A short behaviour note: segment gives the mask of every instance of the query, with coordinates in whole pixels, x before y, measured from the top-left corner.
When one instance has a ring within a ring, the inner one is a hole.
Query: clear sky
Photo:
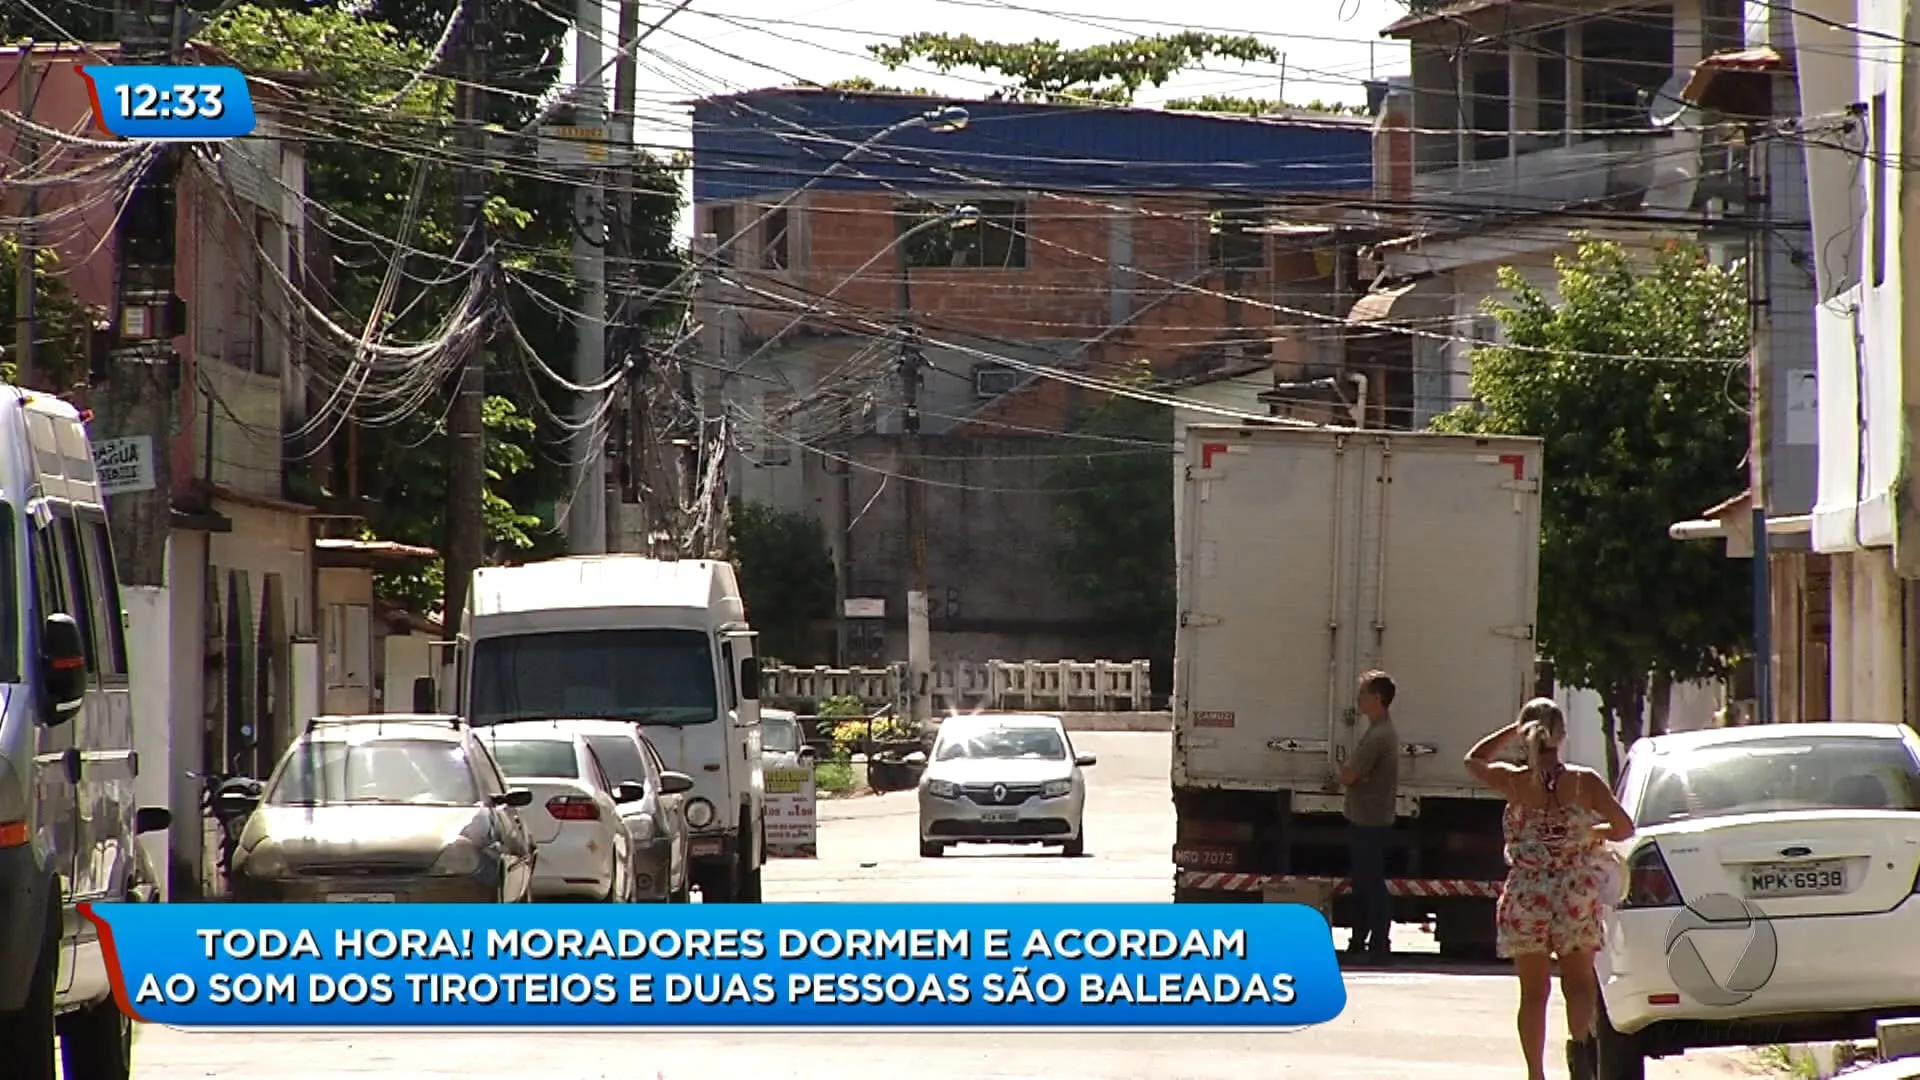
[[[746,89],[865,76],[881,83],[963,96],[986,96],[1001,87],[992,76],[976,73],[941,74],[927,67],[890,72],[868,57],[864,47],[918,32],[962,33],[993,41],[1051,40],[1074,47],[1188,30],[1255,35],[1285,53],[1285,63],[1217,63],[1189,72],[1163,88],[1144,88],[1136,103],[1152,106],[1174,98],[1210,94],[1356,104],[1364,101],[1361,79],[1407,71],[1405,47],[1379,38],[1379,31],[1405,11],[1397,0],[1287,0],[1259,5],[1220,0],[1188,0],[1179,4],[1141,0],[713,0],[696,0],[650,37],[640,57],[638,142],[657,150],[689,145],[688,112],[682,103],[694,98]],[[651,25],[674,4],[643,0],[640,25]],[[614,38],[614,0],[605,2],[603,40]]]

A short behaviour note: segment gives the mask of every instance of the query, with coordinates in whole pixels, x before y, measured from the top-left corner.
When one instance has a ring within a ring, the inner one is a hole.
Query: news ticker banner
[[[81,909],[100,931],[119,1007],[138,1020],[187,1028],[337,1027],[953,1028],[1292,1028],[1333,1021],[1347,1002],[1328,924],[1316,910],[1302,905],[1040,904],[784,904],[682,905],[90,904]]]

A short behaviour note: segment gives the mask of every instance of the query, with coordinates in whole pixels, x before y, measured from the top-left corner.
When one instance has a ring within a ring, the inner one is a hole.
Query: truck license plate
[[[987,810],[982,813],[981,818],[984,823],[1007,823],[1016,821],[1018,816],[1015,811],[1007,810]]]
[[[721,842],[716,839],[692,840],[689,846],[690,854],[696,856],[718,855],[721,850]]]
[[[1178,868],[1196,870],[1231,870],[1237,867],[1237,849],[1229,846],[1205,846],[1181,845],[1174,848],[1174,863]]]
[[[396,901],[394,895],[389,893],[337,893],[328,895],[327,901],[337,903],[392,903]]]
[[[1840,860],[1790,864],[1764,864],[1750,867],[1747,872],[1747,891],[1750,896],[1761,897],[1824,896],[1846,893],[1848,883],[1845,863]]]

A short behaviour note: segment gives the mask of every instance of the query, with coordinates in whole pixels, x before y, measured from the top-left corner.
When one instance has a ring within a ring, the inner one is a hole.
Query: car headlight
[[[705,828],[714,822],[716,814],[713,804],[704,798],[694,798],[686,804],[685,811],[688,824],[694,828],[699,829]]]
[[[927,784],[927,791],[936,798],[947,799],[953,799],[958,797],[958,786],[954,782],[941,780],[930,780]]]
[[[436,861],[431,871],[434,876],[461,877],[473,875],[480,870],[482,861],[478,850],[472,842],[463,837],[448,845]]]
[[[246,875],[253,878],[265,880],[277,879],[285,873],[287,864],[284,854],[278,845],[271,840],[262,840],[247,852],[243,866]]]
[[[1072,782],[1068,780],[1058,780],[1045,783],[1042,790],[1042,798],[1059,798],[1069,795],[1072,790]]]
[[[654,837],[655,824],[651,814],[638,814],[626,819],[627,828],[632,839],[639,842],[645,842],[650,840]]]

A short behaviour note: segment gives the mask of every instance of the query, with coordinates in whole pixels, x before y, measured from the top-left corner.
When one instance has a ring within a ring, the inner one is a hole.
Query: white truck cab
[[[758,661],[733,567],[722,560],[665,560],[618,554],[561,558],[515,567],[489,567],[476,570],[469,592],[464,635],[456,648],[457,711],[477,727],[524,719],[611,719],[640,724],[668,767],[693,778],[685,803],[693,881],[707,902],[759,902],[765,856]]]

